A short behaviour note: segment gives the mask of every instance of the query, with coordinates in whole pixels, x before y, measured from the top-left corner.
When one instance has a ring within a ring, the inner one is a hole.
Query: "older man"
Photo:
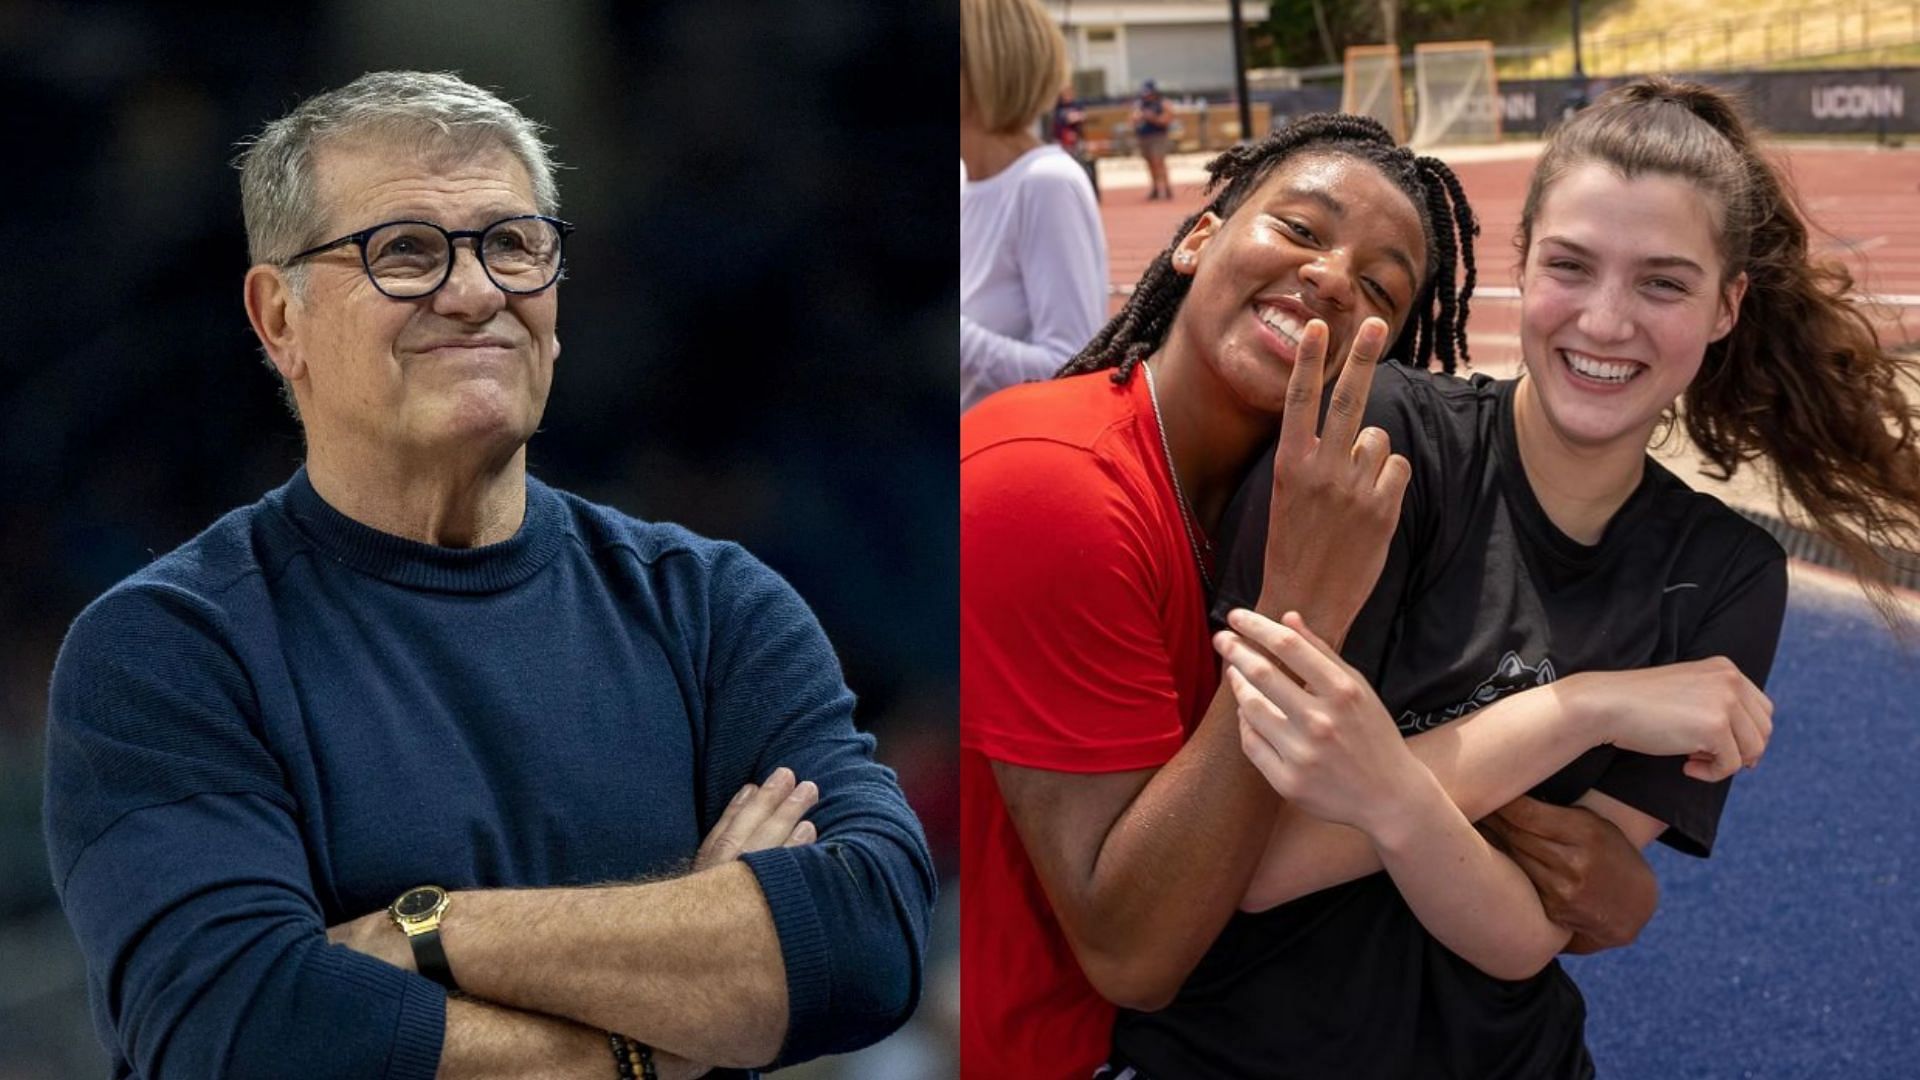
[[[245,278],[245,309],[306,430],[307,463],[289,482],[107,592],[77,620],[52,683],[46,818],[55,883],[88,960],[92,1010],[119,1077],[697,1076],[707,1063],[742,1069],[862,1046],[897,1026],[915,1005],[934,877],[917,821],[851,721],[852,698],[812,613],[780,578],[740,549],[593,505],[527,477],[524,448],[542,416],[560,346],[554,325],[566,234],[546,153],[531,122],[500,99],[450,76],[381,72],[310,100],[267,128],[245,153],[241,180],[253,265]]]

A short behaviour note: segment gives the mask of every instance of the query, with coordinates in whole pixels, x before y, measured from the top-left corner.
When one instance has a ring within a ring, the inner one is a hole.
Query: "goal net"
[[[1371,117],[1382,123],[1397,142],[1406,142],[1407,133],[1399,52],[1395,46],[1349,46],[1345,53],[1340,112]]]
[[[1422,43],[1415,46],[1416,125],[1410,142],[1421,148],[1446,144],[1498,142],[1501,134],[1501,121],[1491,42],[1485,41]]]

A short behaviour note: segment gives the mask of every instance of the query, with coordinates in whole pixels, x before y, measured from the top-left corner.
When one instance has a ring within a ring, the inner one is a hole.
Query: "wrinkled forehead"
[[[420,216],[439,221],[436,215],[478,214],[489,222],[499,217],[537,212],[534,184],[522,161],[498,138],[486,133],[460,133],[428,128],[416,131],[372,131],[337,136],[317,145],[313,155],[317,216],[330,227],[362,228],[377,222],[361,219],[383,215]],[[440,221],[449,227],[474,227],[466,222]]]

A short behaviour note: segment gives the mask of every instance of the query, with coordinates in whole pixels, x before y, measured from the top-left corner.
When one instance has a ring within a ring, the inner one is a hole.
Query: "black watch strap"
[[[408,935],[417,969],[420,973],[436,982],[450,992],[458,992],[459,988],[455,980],[442,944],[440,932],[436,929]]]

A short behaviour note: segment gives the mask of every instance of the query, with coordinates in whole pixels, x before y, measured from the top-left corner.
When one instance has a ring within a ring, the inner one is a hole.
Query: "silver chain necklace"
[[[1213,545],[1202,537],[1181,484],[1171,451],[1164,419],[1158,399],[1153,373],[1147,361],[1143,359],[1140,366],[1145,375],[1161,444],[1176,496],[1183,527],[1196,564],[1208,594],[1213,591],[1213,583],[1202,551],[1211,552]]]

